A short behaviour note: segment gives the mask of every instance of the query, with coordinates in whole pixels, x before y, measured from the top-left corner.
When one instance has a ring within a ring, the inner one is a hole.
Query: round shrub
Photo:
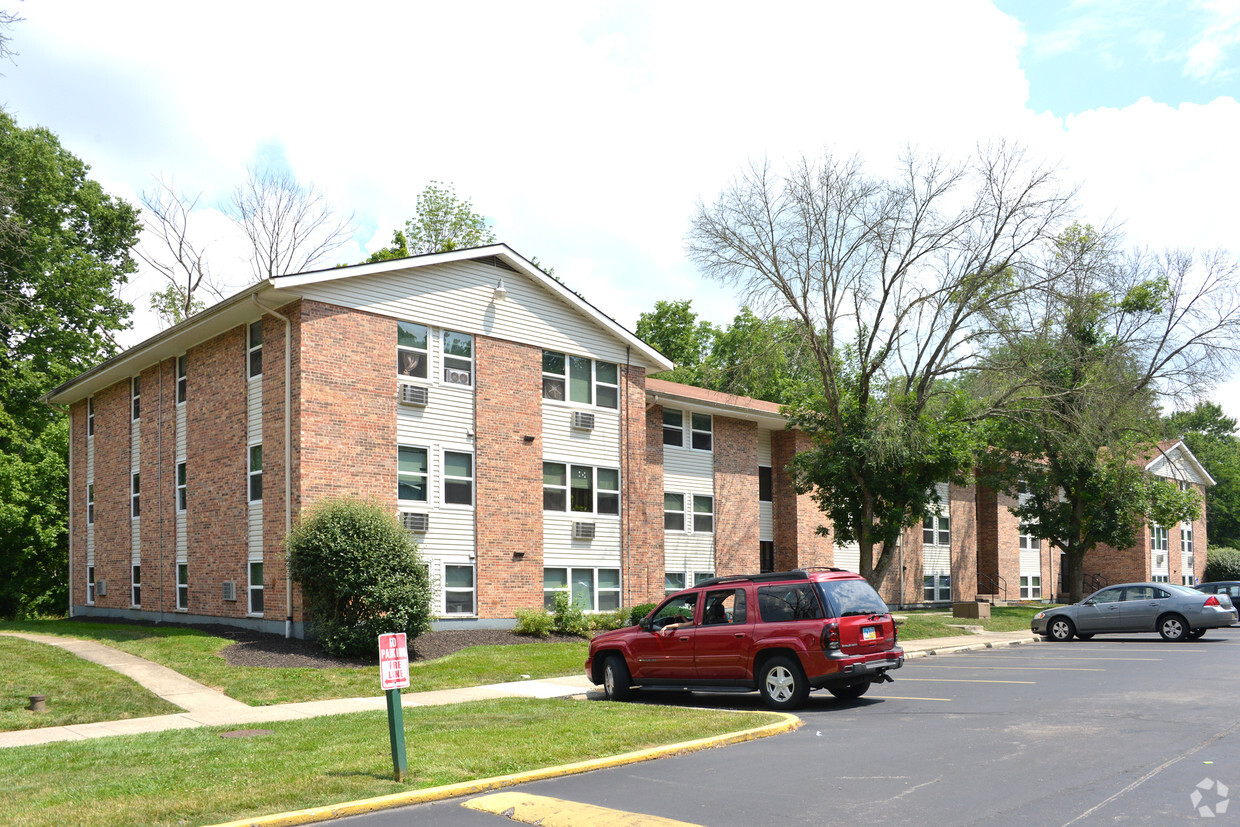
[[[559,592],[554,595],[552,614],[554,631],[559,634],[587,637],[589,633],[589,624],[582,607],[578,604],[565,592]]]
[[[1227,547],[1212,547],[1207,550],[1207,559],[1204,571],[1204,578],[1203,582],[1240,580],[1240,550]]]
[[[549,637],[554,625],[554,619],[550,613],[544,609],[533,609],[519,608],[514,611],[516,621],[514,632],[518,634],[544,638]]]
[[[635,606],[630,610],[629,625],[635,626],[651,612],[655,609],[657,604],[653,603],[648,603]]]
[[[428,572],[421,563],[416,546],[393,512],[378,503],[347,499],[322,501],[305,514],[286,540],[292,577],[300,584],[308,618],[308,633],[332,654],[377,658],[378,634],[404,631],[411,639],[429,629],[431,595]]]

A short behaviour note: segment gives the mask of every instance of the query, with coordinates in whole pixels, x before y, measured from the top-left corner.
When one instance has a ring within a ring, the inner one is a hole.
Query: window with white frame
[[[95,566],[89,565],[86,572],[86,583],[87,591],[86,600],[87,604],[94,604],[96,596]]]
[[[397,321],[397,370],[398,376],[424,379],[428,378],[429,355],[428,350],[428,328],[424,325],[409,322]]]
[[[140,419],[140,400],[141,396],[140,391],[140,379],[137,375],[131,378],[131,419],[136,421]]]
[[[1160,552],[1165,552],[1169,549],[1168,534],[1168,529],[1156,523],[1151,525],[1151,551]]]
[[[135,563],[131,565],[131,604],[136,607],[141,605],[141,568],[140,564]]]
[[[176,508],[177,512],[185,512],[187,509],[187,462],[179,462],[176,466]]]
[[[930,574],[923,576],[923,601],[928,602],[945,602],[951,600],[951,578],[949,574]]]
[[[138,471],[131,474],[131,518],[136,519],[140,517],[140,475]]]
[[[602,515],[618,515],[620,505],[619,496],[619,470],[555,462],[543,462],[544,487],[543,498],[545,511],[571,511],[575,513],[592,513]]]
[[[690,418],[691,426],[691,446],[694,450],[711,451],[713,446],[712,417],[706,414],[692,413]]]
[[[94,397],[92,396],[87,399],[87,436],[93,436],[95,432],[95,410]]]
[[[472,454],[463,452],[444,451],[444,503],[452,505],[473,506],[473,482],[474,474]]]
[[[946,547],[950,547],[950,517],[945,513],[935,513],[923,519],[923,545]]]
[[[188,609],[188,563],[178,563],[176,567],[177,571],[176,602],[176,609],[183,611]]]
[[[682,411],[665,408],[662,413],[663,427],[663,445],[684,446],[684,424]]]
[[[667,572],[665,575],[665,594],[670,594],[685,589],[685,572]]]
[[[263,339],[262,320],[251,323],[248,327],[247,376],[252,379],[261,376],[263,369],[262,349]]]
[[[262,614],[264,610],[264,600],[263,563],[259,561],[250,561],[248,565],[249,576],[248,599],[248,614]]]
[[[1020,524],[1018,531],[1018,545],[1021,550],[1040,550],[1040,539],[1033,534],[1033,524]]]
[[[694,572],[693,585],[698,586],[714,578],[716,574],[712,571],[705,571],[701,572]]]
[[[1041,596],[1040,576],[1034,575],[1020,575],[1020,594],[1022,599],[1039,599]]]
[[[473,337],[469,334],[445,330],[443,334],[444,365],[443,378],[446,383],[468,386],[472,386],[473,364]]]
[[[426,448],[407,446],[398,446],[398,500],[404,502],[420,502],[424,503],[428,501],[428,452]]]
[[[93,524],[95,515],[95,499],[94,482],[87,483],[87,524]]]
[[[712,533],[714,529],[713,496],[693,495],[693,533]]]
[[[664,526],[666,531],[685,531],[685,494],[665,492],[664,499]]]
[[[1193,523],[1188,521],[1181,522],[1181,529],[1180,533],[1182,554],[1189,555],[1193,554],[1194,548]]]
[[[775,554],[774,541],[766,541],[764,540],[759,542],[760,548],[760,571],[764,573],[775,571]]]
[[[178,405],[186,402],[187,398],[187,355],[182,355],[177,358],[176,365],[176,400]]]
[[[620,607],[620,570],[615,568],[548,567],[544,569],[544,607],[549,609],[554,607],[555,595],[560,594],[569,594],[573,604],[589,612],[614,611]]]
[[[1169,575],[1165,574],[1156,574],[1151,577],[1151,582],[1160,583],[1169,583]]]
[[[263,471],[262,444],[255,444],[248,447],[247,469],[248,479],[248,498],[250,502],[261,502],[263,498]]]
[[[475,588],[474,567],[470,565],[457,565],[445,564],[444,569],[444,604],[445,614],[467,614],[471,615],[475,613]]]
[[[614,409],[618,409],[618,366],[614,363],[604,362],[552,351],[543,351],[542,362],[542,397],[554,401],[565,401]]]
[[[595,361],[594,365],[595,371],[595,402],[599,407],[618,409],[618,366],[613,363]]]

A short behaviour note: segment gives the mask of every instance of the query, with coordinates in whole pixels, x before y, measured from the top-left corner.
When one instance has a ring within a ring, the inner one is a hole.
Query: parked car
[[[1187,586],[1145,582],[1114,585],[1101,589],[1079,603],[1045,610],[1036,614],[1030,623],[1032,631],[1054,641],[1070,641],[1074,636],[1087,641],[1098,633],[1157,631],[1164,639],[1169,641],[1200,638],[1207,629],[1231,626],[1237,623],[1237,610],[1227,594],[1208,595]]]
[[[1198,584],[1195,588],[1199,591],[1209,594],[1226,594],[1231,598],[1233,605],[1236,605],[1240,599],[1240,581],[1217,581]]]
[[[584,672],[595,684],[602,684],[609,700],[625,700],[633,687],[721,691],[760,692],[767,705],[778,710],[796,708],[804,702],[810,690],[824,688],[842,699],[861,697],[873,683],[892,680],[888,672],[903,666],[903,651],[897,644],[896,625],[885,603],[863,577],[838,569],[818,569],[715,578],[669,596],[637,625],[604,633],[592,638]]]

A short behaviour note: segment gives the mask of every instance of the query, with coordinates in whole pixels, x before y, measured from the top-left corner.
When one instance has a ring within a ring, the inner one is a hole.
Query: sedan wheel
[[[767,705],[774,709],[780,710],[797,708],[802,705],[808,694],[808,684],[800,665],[791,659],[783,656],[777,656],[766,662],[759,676],[759,691]]]
[[[1168,615],[1161,619],[1159,623],[1159,633],[1164,640],[1171,641],[1179,641],[1187,638],[1189,633],[1189,628],[1186,623],[1185,619],[1177,615]]]
[[[1057,617],[1052,619],[1048,627],[1049,637],[1056,642],[1066,642],[1071,640],[1075,633],[1075,628],[1071,620],[1065,617]]]
[[[1186,635],[1186,639],[1191,640],[1195,640],[1200,638],[1204,636],[1206,629],[1193,629]]]

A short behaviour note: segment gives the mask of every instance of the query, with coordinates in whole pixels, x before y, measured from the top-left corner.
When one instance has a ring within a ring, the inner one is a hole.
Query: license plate
[[[874,640],[878,637],[876,627],[863,627],[861,636],[863,641],[869,641]]]

